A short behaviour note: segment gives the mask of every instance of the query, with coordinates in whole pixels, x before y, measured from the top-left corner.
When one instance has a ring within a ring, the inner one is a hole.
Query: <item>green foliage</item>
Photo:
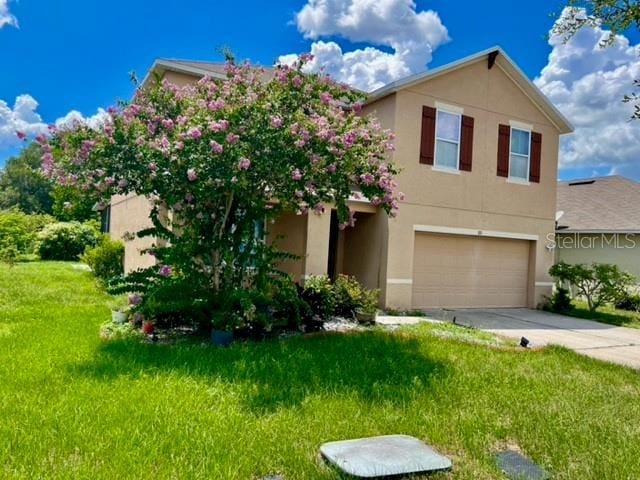
[[[630,311],[635,312],[640,312],[640,293],[633,293],[625,292],[616,302],[615,307],[618,309]]]
[[[317,316],[321,320],[325,320],[330,318],[334,315],[336,307],[336,298],[331,280],[326,275],[314,275],[305,279],[303,287],[300,293],[301,298],[308,304],[311,310],[312,314]]]
[[[77,260],[87,247],[92,247],[96,245],[100,236],[99,227],[95,222],[90,222],[82,223],[74,221],[72,222],[60,222],[47,225],[38,233],[40,257],[44,260]]]
[[[5,211],[0,211],[0,261],[13,265],[17,261],[25,256],[32,255],[37,251],[37,236],[39,231],[47,224],[53,222],[53,219],[47,215],[28,215],[17,209],[15,208]]]
[[[108,235],[103,235],[100,240],[98,245],[94,247],[88,247],[80,258],[81,261],[89,265],[96,276],[101,279],[107,281],[124,273],[123,267],[125,243],[111,239]]]
[[[590,265],[582,264],[571,264],[560,262],[551,267],[549,273],[561,284],[565,283],[575,287],[578,293],[584,297],[590,310],[594,311],[599,307],[608,303],[613,303],[624,296],[629,286],[633,284],[634,278],[630,273],[622,271],[615,265],[594,263]]]
[[[55,185],[50,193],[53,200],[52,210],[55,217],[61,221],[85,221],[99,218],[99,213],[93,208],[97,201],[94,195],[89,191],[83,191],[72,185]]]
[[[16,156],[9,158],[0,173],[0,209],[17,208],[28,214],[52,214],[52,199],[50,195],[52,187],[51,181],[43,176],[41,169],[41,153],[37,144],[33,143],[26,147]]]
[[[366,289],[353,277],[339,275],[333,284],[325,274],[307,278],[300,293],[301,297],[309,306],[312,313],[324,321],[335,315],[353,319],[357,313],[374,314],[378,306],[379,291]]]
[[[546,310],[556,313],[568,313],[572,308],[571,298],[570,293],[568,289],[561,286],[558,286],[544,304],[543,307]]]
[[[334,291],[336,308],[335,311],[336,315],[349,318],[355,316],[356,312],[360,311],[366,314],[375,314],[378,306],[379,298],[379,292],[377,289],[373,290],[365,289],[355,278],[344,275],[339,275],[334,283]]]

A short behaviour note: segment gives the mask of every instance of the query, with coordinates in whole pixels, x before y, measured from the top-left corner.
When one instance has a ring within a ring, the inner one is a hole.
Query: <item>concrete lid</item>
[[[320,448],[320,452],[327,461],[345,473],[360,478],[371,478],[432,472],[450,469],[452,464],[449,459],[439,454],[417,438],[405,435],[382,436],[324,443]]]

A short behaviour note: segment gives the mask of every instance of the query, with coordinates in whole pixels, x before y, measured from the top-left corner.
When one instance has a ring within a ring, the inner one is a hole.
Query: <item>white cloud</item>
[[[552,47],[548,62],[535,82],[550,99],[568,118],[575,125],[575,132],[562,140],[560,154],[561,168],[578,169],[583,168],[610,167],[612,173],[623,173],[640,178],[640,121],[629,121],[634,107],[621,101],[624,96],[633,90],[633,80],[640,78],[640,45],[631,45],[626,37],[619,35],[612,46],[605,48],[600,47],[600,41],[608,36],[609,32],[600,27],[584,27],[565,44],[561,37],[551,36],[549,42]]]
[[[8,4],[8,0],[0,0],[0,28],[6,25],[15,26],[13,27],[18,27],[18,22],[15,16],[12,15],[9,11]]]
[[[17,136],[17,132],[21,132],[31,137],[48,131],[48,125],[42,119],[37,110],[39,103],[30,95],[25,94],[17,96],[12,107],[5,100],[0,100],[0,150],[16,147],[21,143]],[[68,113],[54,122],[57,127],[62,128],[72,125],[75,120],[86,124],[93,128],[102,125],[107,115],[106,111],[102,109],[98,109],[94,115],[85,118],[80,112],[73,110]]]
[[[306,38],[315,40],[310,49],[316,58],[309,65],[307,70],[316,71],[323,70],[338,80],[364,90],[371,91],[394,80],[425,69],[427,63],[431,61],[433,51],[440,45],[449,40],[447,29],[442,23],[437,13],[431,10],[417,12],[414,0],[310,0],[296,16],[295,21],[298,29]],[[352,42],[362,42],[391,49],[391,53],[372,47],[346,52],[334,41],[317,41],[320,37],[333,37],[345,38]],[[281,56],[279,62],[288,63],[296,59],[293,54]]]

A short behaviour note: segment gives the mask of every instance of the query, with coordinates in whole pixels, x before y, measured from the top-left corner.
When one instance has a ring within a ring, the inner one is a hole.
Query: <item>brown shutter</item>
[[[542,136],[540,133],[532,132],[531,135],[531,146],[530,169],[530,173],[529,178],[530,182],[540,183],[541,156],[541,148]]]
[[[423,106],[422,113],[422,123],[420,149],[420,164],[434,165],[435,132],[436,124],[436,109],[428,106]]]
[[[473,136],[474,124],[474,118],[472,117],[463,115],[461,121],[461,130],[460,153],[460,160],[459,169],[462,171],[471,171],[472,169]]]
[[[497,155],[497,176],[508,177],[510,151],[510,126],[500,124],[499,127],[498,150]]]

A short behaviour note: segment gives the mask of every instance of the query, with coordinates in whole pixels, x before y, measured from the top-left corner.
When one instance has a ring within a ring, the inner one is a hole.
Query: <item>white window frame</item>
[[[531,163],[531,141],[532,129],[530,126],[518,123],[511,122],[509,145],[509,167],[507,180],[511,183],[517,183],[527,185],[531,184],[529,180]],[[529,140],[527,146],[527,152],[526,159],[527,157],[526,178],[512,176],[511,160],[511,156],[515,155],[519,157],[525,157],[524,155],[512,152],[511,148],[513,131],[516,130],[528,133]]]
[[[434,163],[432,170],[450,173],[459,173],[460,161],[460,148],[462,132],[462,124],[461,126],[463,112],[462,108],[436,103],[436,111],[434,151]],[[458,141],[454,142],[448,139],[438,137],[438,113],[441,111],[448,114],[458,116],[459,127],[458,131],[459,135]],[[449,143],[457,143],[456,168],[437,164],[437,152],[438,140],[439,140]]]

